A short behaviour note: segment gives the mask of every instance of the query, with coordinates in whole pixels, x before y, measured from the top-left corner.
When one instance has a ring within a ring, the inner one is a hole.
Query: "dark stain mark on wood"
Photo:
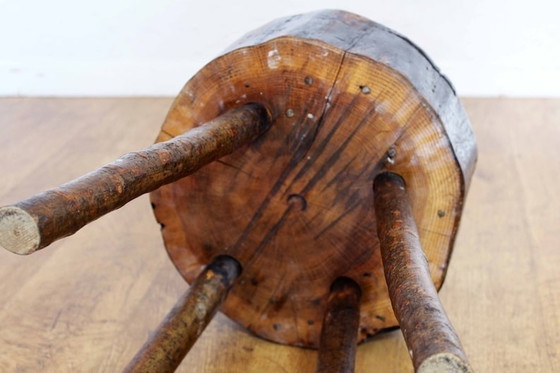
[[[224,166],[232,168],[236,170],[249,176],[251,176],[250,174],[246,172],[242,169],[232,164],[226,162],[220,159],[215,162],[223,165],[225,165]]]
[[[319,306],[321,304],[322,300],[322,298],[316,298],[312,300],[311,299],[310,303],[315,306]]]
[[[317,234],[314,237],[314,239],[319,239],[322,235],[330,230],[337,224],[346,216],[359,206],[361,201],[357,199],[351,199],[355,202],[354,203],[347,207],[343,212],[343,213],[333,220],[324,228]]]
[[[322,192],[326,191],[329,188],[334,184],[337,184],[341,182],[339,181],[345,177],[346,177],[349,166],[354,162],[357,157],[357,155],[353,157],[338,171],[333,178],[327,182],[322,190]]]
[[[310,168],[314,165],[316,159],[323,153],[335,134],[343,124],[352,111],[354,105],[357,100],[357,97],[354,97],[351,102],[344,110],[341,115],[338,119],[334,124],[329,132],[326,136],[317,146],[314,152],[293,179],[292,184],[308,173]],[[320,122],[324,121],[327,115],[327,111],[326,113],[320,117]],[[333,107],[334,105],[337,103],[333,103]]]
[[[56,326],[58,322],[62,312],[62,310],[59,310],[51,326],[51,330],[53,330]]]

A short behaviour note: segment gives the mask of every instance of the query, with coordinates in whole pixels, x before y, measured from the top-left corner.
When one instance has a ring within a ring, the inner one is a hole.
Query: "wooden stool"
[[[219,307],[226,315],[257,335],[279,343],[319,349],[318,372],[352,372],[356,345],[384,329],[401,326],[416,372],[472,372],[460,343],[436,295],[444,280],[476,156],[475,144],[468,119],[451,85],[419,48],[392,30],[356,15],[339,11],[321,11],[277,20],[243,37],[225,53],[208,64],[187,83],[172,106],[155,145],[141,151],[130,153],[103,167],[66,184],[0,210],[0,245],[18,254],[29,254],[77,231],[86,224],[148,192],[170,258],[191,287],[127,368],[129,372],[174,371]]]

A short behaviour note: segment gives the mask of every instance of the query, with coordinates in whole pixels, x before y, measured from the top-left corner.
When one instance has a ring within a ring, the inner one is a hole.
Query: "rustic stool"
[[[321,11],[277,20],[243,37],[225,53],[208,64],[187,83],[172,106],[154,146],[127,154],[107,165],[66,184],[0,210],[0,245],[18,254],[29,254],[79,230],[84,225],[148,192],[168,253],[180,273],[192,285],[151,338],[125,370],[129,372],[169,372],[176,368],[219,307],[226,315],[257,335],[279,343],[319,349],[317,372],[353,372],[356,345],[380,331],[400,325],[417,372],[472,372],[461,346],[435,291],[443,284],[476,156],[475,144],[468,119],[451,85],[420,49],[403,36],[364,18],[341,11]]]

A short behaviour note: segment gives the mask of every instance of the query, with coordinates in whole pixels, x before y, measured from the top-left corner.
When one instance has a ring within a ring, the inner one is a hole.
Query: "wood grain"
[[[158,189],[151,196],[169,255],[183,276],[190,282],[196,277],[201,268],[217,255],[233,255],[245,270],[222,309],[228,316],[259,336],[281,343],[316,348],[330,286],[337,277],[344,276],[355,280],[363,290],[358,341],[362,341],[384,329],[397,325],[387,293],[375,229],[372,184],[376,175],[384,170],[391,170],[403,176],[409,186],[414,214],[429,263],[431,276],[438,290],[444,279],[476,154],[471,131],[467,126],[459,143],[449,134],[465,126],[468,120],[448,82],[415,46],[393,32],[364,18],[346,12],[326,11],[276,21],[248,35],[228,53],[210,62],[187,83],[175,101],[162,128],[160,140],[183,132],[231,108],[249,102],[261,102],[272,112],[272,128],[258,141],[202,169],[194,175]]]
[[[476,132],[479,148],[479,161],[474,175],[446,282],[439,294],[447,312],[454,324],[476,372],[548,373],[560,371],[560,278],[557,271],[560,266],[560,195],[556,192],[560,181],[560,99],[471,99],[463,100]],[[162,246],[159,228],[155,223],[146,196],[96,221],[76,234],[32,256],[22,257],[0,251],[0,372],[119,372],[126,365],[187,288],[173,266]],[[0,205],[9,204],[78,176],[131,150],[141,148],[152,141],[171,103],[171,99],[5,99],[0,99]],[[316,366],[317,351],[279,345],[257,338],[219,313],[180,366],[178,372],[226,373],[231,372],[313,372]],[[412,366],[400,330],[379,334],[357,347],[356,372],[412,373]]]

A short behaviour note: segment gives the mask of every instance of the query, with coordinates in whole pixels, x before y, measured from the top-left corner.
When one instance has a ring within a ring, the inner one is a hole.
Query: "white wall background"
[[[203,0],[0,0],[0,95],[81,96],[155,96],[162,95],[175,96],[188,78],[243,34],[277,17],[326,8],[344,9],[360,14],[392,28],[407,36],[423,48],[452,81],[461,95],[494,96],[560,96],[560,0],[507,1],[491,0],[369,0],[365,1],[345,0],[280,1],[250,0],[225,1]]]

